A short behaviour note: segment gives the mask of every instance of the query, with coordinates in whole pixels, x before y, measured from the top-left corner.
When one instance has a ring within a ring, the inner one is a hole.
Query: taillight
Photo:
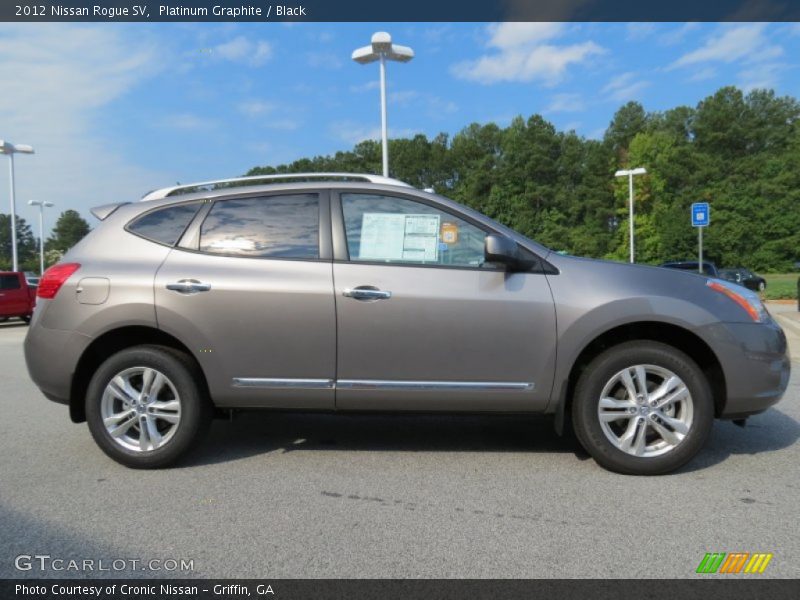
[[[47,269],[40,280],[37,292],[37,297],[46,299],[50,299],[54,298],[62,286],[81,266],[79,263],[59,263]]]

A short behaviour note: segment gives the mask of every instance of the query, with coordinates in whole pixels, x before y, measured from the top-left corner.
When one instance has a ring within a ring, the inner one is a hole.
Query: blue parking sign
[[[709,225],[710,221],[710,207],[708,202],[699,202],[697,203],[693,203],[691,207],[691,211],[692,227],[705,227]]]

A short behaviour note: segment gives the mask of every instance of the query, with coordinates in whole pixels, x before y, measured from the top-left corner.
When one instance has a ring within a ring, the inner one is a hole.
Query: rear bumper
[[[773,320],[766,323],[724,323],[711,326],[706,332],[721,362],[726,384],[727,399],[720,417],[727,419],[741,418],[764,411],[782,398],[788,385],[790,374],[790,360],[786,338],[781,328]]]
[[[25,360],[30,377],[48,399],[61,403],[69,403],[73,377],[79,358],[92,340],[89,336],[77,332],[46,328],[35,322],[29,328],[24,345]]]

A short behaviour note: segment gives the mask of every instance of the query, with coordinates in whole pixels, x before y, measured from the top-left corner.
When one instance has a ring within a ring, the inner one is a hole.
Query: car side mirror
[[[490,234],[485,237],[484,250],[484,257],[486,262],[497,263],[505,265],[509,268],[514,268],[519,266],[520,258],[518,246],[516,242],[508,237],[498,234]]]

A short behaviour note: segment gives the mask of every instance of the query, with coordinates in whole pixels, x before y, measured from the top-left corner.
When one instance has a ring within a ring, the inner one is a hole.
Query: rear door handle
[[[204,283],[194,279],[182,279],[177,282],[166,284],[166,289],[184,294],[191,294],[208,291],[212,288],[210,283]]]
[[[373,300],[390,299],[392,296],[392,292],[377,289],[373,287],[364,286],[360,286],[355,288],[348,288],[343,291],[343,295],[346,297],[351,297],[360,300]]]

